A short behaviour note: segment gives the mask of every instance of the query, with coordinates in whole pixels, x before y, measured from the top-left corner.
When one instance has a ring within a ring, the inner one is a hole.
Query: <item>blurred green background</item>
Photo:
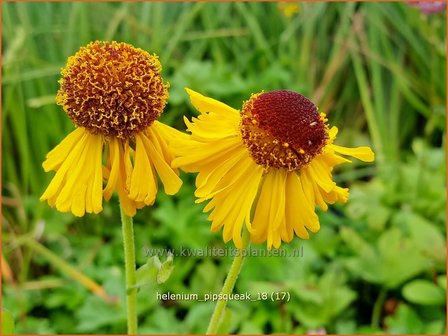
[[[331,333],[445,333],[446,280],[445,157],[446,126],[446,13],[427,15],[404,3],[301,3],[295,6],[273,3],[3,3],[2,203],[3,250],[2,254],[3,308],[15,321],[16,333],[125,333],[123,255],[117,198],[113,198],[101,215],[81,218],[59,213],[38,200],[53,174],[45,174],[41,166],[46,153],[75,128],[54,100],[59,72],[68,57],[93,39],[125,41],[160,56],[164,78],[171,83],[170,99],[162,120],[184,131],[182,115],[195,115],[183,87],[188,87],[223,101],[238,109],[251,93],[286,88],[309,96],[341,131],[336,143],[347,146],[370,145],[377,152],[375,165],[356,163],[336,170],[337,182],[352,189],[348,204],[334,206],[326,213],[320,213],[322,230],[305,242],[297,238],[281,248],[292,249],[303,248],[303,258],[248,258],[236,286],[235,293],[289,291],[290,301],[229,302],[230,316],[222,332],[245,333],[305,333],[315,331]],[[138,294],[140,333],[204,333],[214,304],[184,300],[160,302],[156,297],[156,292],[193,293],[218,293],[232,259],[228,257],[177,257],[171,277],[162,285],[145,286]],[[220,234],[211,234],[202,206],[194,204],[194,176],[183,175],[184,185],[175,198],[160,194],[154,207],[140,210],[135,219],[137,261],[140,266],[146,262],[144,248],[191,248],[224,247]]]

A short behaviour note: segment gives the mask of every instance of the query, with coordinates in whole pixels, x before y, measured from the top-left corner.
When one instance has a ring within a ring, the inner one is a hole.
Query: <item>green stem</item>
[[[129,335],[133,335],[137,334],[137,289],[133,287],[136,283],[135,247],[134,243],[133,222],[132,217],[127,216],[120,203],[122,227],[125,261],[126,285],[126,298],[127,320],[127,332]]]
[[[230,268],[222,289],[220,294],[227,294],[221,296],[223,297],[227,296],[232,293],[234,287],[239,274],[243,264],[244,258],[247,253],[241,253],[241,251],[247,248],[249,244],[250,236],[249,232],[244,229],[242,238],[243,242],[242,248],[239,250],[238,254],[234,259]],[[216,334],[220,325],[223,316],[227,301],[225,300],[218,300],[212,315],[206,334],[208,335],[212,334]]]
[[[374,304],[372,316],[372,320],[371,325],[372,327],[377,328],[380,326],[380,321],[383,305],[384,307],[385,298],[386,300],[387,291],[385,288],[381,288],[380,292]]]

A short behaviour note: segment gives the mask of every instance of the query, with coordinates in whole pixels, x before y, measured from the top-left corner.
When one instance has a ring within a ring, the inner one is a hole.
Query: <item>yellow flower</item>
[[[316,233],[320,227],[315,210],[317,204],[323,211],[328,209],[327,203],[346,202],[349,194],[348,189],[339,187],[332,179],[332,170],[338,164],[351,161],[339,155],[349,155],[368,162],[374,161],[374,154],[369,147],[347,148],[333,144],[337,131],[336,127],[329,128],[325,114],[319,114],[314,104],[301,94],[284,90],[255,94],[245,102],[240,112],[220,102],[188,89],[192,104],[202,113],[191,121],[184,119],[191,134],[189,138],[178,138],[172,143],[176,157],[172,167],[180,167],[189,172],[199,172],[196,181],[196,192],[197,202],[209,201],[203,212],[212,211],[208,219],[212,221],[211,229],[214,233],[222,228],[225,243],[232,239],[237,247],[242,247],[241,233],[244,224],[250,233],[252,242],[259,243],[267,241],[268,248],[280,246],[282,241],[288,242],[293,239],[294,234],[303,239],[309,238],[308,230]]]
[[[47,200],[49,204],[62,212],[71,212],[77,216],[82,216],[86,213],[99,213],[102,209],[102,198],[109,200],[114,190],[117,190],[123,209],[128,216],[134,216],[137,208],[153,204],[157,191],[156,171],[162,181],[166,193],[173,194],[177,192],[182,183],[176,170],[170,167],[173,157],[167,144],[168,140],[176,131],[157,121],[167,102],[169,85],[164,83],[160,73],[162,69],[158,57],[125,43],[95,41],[82,48],[73,56],[68,59],[66,67],[61,70],[62,77],[56,99],[77,128],[49,153],[43,165],[45,171],[55,170],[56,174],[41,197],[41,201]],[[107,181],[103,190],[103,180]]]
[[[292,17],[295,13],[296,14],[300,13],[300,7],[298,3],[296,2],[279,2],[278,5],[278,7],[284,16],[288,18]]]

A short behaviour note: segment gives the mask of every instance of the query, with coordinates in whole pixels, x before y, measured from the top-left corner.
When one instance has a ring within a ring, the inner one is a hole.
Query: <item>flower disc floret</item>
[[[321,152],[327,141],[327,129],[325,116],[319,114],[315,105],[303,95],[287,90],[280,90],[270,92],[255,94],[247,101],[243,105],[241,113],[241,131],[243,140],[255,162],[266,168],[284,168],[290,171],[297,170],[306,165],[317,155]]]
[[[95,41],[82,48],[73,56],[68,59],[67,65],[61,72],[60,88],[56,98],[57,104],[62,106],[68,115],[78,127],[84,127],[93,134],[99,134],[124,139],[128,139],[150,126],[161,114],[166,104],[169,85],[164,83],[160,73],[162,68],[157,56],[148,53],[127,43]]]

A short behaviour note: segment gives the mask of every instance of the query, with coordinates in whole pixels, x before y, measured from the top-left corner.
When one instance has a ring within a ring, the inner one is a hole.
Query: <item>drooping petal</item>
[[[141,140],[142,140],[147,157],[150,159],[156,170],[158,175],[163,183],[165,191],[168,195],[172,195],[176,193],[180,188],[182,184],[182,181],[170,165],[171,162],[167,163],[164,158],[162,148],[156,149],[156,148],[153,142],[148,139],[145,134],[141,134]]]
[[[334,204],[335,202],[339,202],[343,203],[347,202],[349,194],[349,189],[347,188],[342,188],[338,186],[336,186],[333,190],[327,193],[324,191],[322,191],[322,196],[325,202],[329,204]]]
[[[274,170],[273,174],[274,176],[273,180],[273,184],[272,197],[270,207],[270,214],[269,221],[270,223],[268,231],[267,244],[269,250],[272,246],[279,248],[281,241],[281,230],[282,232],[281,224],[284,223],[285,211],[285,186],[287,174],[286,170]]]
[[[72,132],[68,137],[79,139],[78,143],[73,143],[72,149],[66,156],[64,161],[56,165],[57,171],[55,176],[44,193],[41,197],[41,201],[47,200],[51,206],[55,206],[61,212],[71,212],[76,216],[83,216],[85,212],[92,213],[99,213],[102,209],[102,153],[103,141],[102,136],[91,134],[84,129],[75,133]],[[64,144],[71,143],[68,139]],[[47,165],[52,166],[51,161]],[[78,138],[81,132],[82,136]]]
[[[287,173],[283,170],[273,169],[264,176],[264,181],[259,194],[259,199],[256,208],[253,223],[253,229],[252,240],[255,242],[260,242],[267,241],[267,246],[269,250],[272,246],[279,248],[281,241],[281,233],[282,229],[281,225],[284,224],[285,214],[285,189]]]
[[[328,192],[332,191],[337,184],[332,180],[331,173],[331,167],[327,165],[322,161],[315,158],[306,168],[310,174],[312,179],[324,190]]]
[[[146,133],[149,138],[153,143],[158,150],[162,153],[164,158],[167,163],[171,164],[171,163],[175,157],[173,151],[172,141],[176,139],[181,139],[186,140],[190,137],[188,135],[160,122],[156,121],[147,129]],[[178,173],[177,168],[174,172]]]
[[[147,138],[142,134],[137,134],[135,138],[136,142],[134,165],[132,172],[129,194],[129,198],[138,202],[144,202],[151,205],[154,201],[157,193],[157,182],[154,176],[152,164],[149,159],[147,150],[144,141]]]
[[[295,204],[300,204],[303,210],[302,214],[304,219],[304,224],[306,228],[313,232],[317,232],[320,228],[319,220],[315,212],[316,198],[313,183],[308,174],[298,173],[300,174],[296,174],[298,178],[298,183],[302,186],[297,191],[296,195],[297,203]]]
[[[86,128],[80,127],[77,128],[63,139],[57,146],[48,153],[45,160],[42,165],[46,173],[47,172],[53,170],[57,170],[66,159],[68,155],[72,152],[75,146],[76,146],[83,136]]]
[[[117,183],[120,173],[120,165],[121,165],[120,161],[122,158],[122,154],[120,157],[120,145],[118,139],[112,138],[109,142],[109,163],[108,161],[109,169],[109,173],[107,177],[108,182],[107,182],[106,186],[103,191],[103,195],[106,201],[109,201],[115,188],[116,188]]]
[[[286,194],[285,217],[285,221],[296,234],[299,237],[303,239],[308,239],[309,235],[306,229],[305,230],[306,223],[310,222],[310,219],[313,219],[314,211],[309,204],[309,201],[305,197],[300,180],[296,173],[292,172],[288,174],[286,184]],[[292,236],[291,232],[285,232],[288,237]]]
[[[114,190],[116,190],[118,194],[120,203],[126,215],[132,217],[135,215],[137,209],[141,208],[146,204],[143,202],[138,202],[129,198],[129,193],[133,171],[130,157],[131,151],[127,142],[116,138],[110,138],[108,142],[109,148],[109,155],[107,164],[110,172],[107,180],[107,184],[103,191],[104,199],[109,200]]]
[[[226,242],[233,238],[236,247],[242,247],[241,233],[243,225],[246,224],[247,230],[252,231],[250,216],[252,207],[259,188],[260,181],[263,174],[263,169],[252,162],[250,158],[246,157],[225,172],[222,181],[216,185],[216,190],[212,189],[213,198],[203,211],[206,212],[213,209],[209,217],[212,222],[211,230],[216,231],[223,227],[223,239]]]
[[[198,175],[196,186],[195,196],[201,199],[209,199],[211,195],[216,189],[216,187],[230,169],[234,167],[244,159],[248,155],[245,151],[240,149],[231,155],[220,165],[212,166],[212,171],[205,170],[200,173],[201,177],[200,179]]]
[[[304,182],[305,178],[294,172],[288,174],[288,179],[286,183],[286,192],[287,196],[286,211],[286,215],[287,221],[290,221],[295,233],[302,239],[308,239],[309,235],[305,228],[307,228],[312,232],[318,232],[320,227],[319,220],[315,212],[314,205],[306,195],[312,192],[307,190]]]

